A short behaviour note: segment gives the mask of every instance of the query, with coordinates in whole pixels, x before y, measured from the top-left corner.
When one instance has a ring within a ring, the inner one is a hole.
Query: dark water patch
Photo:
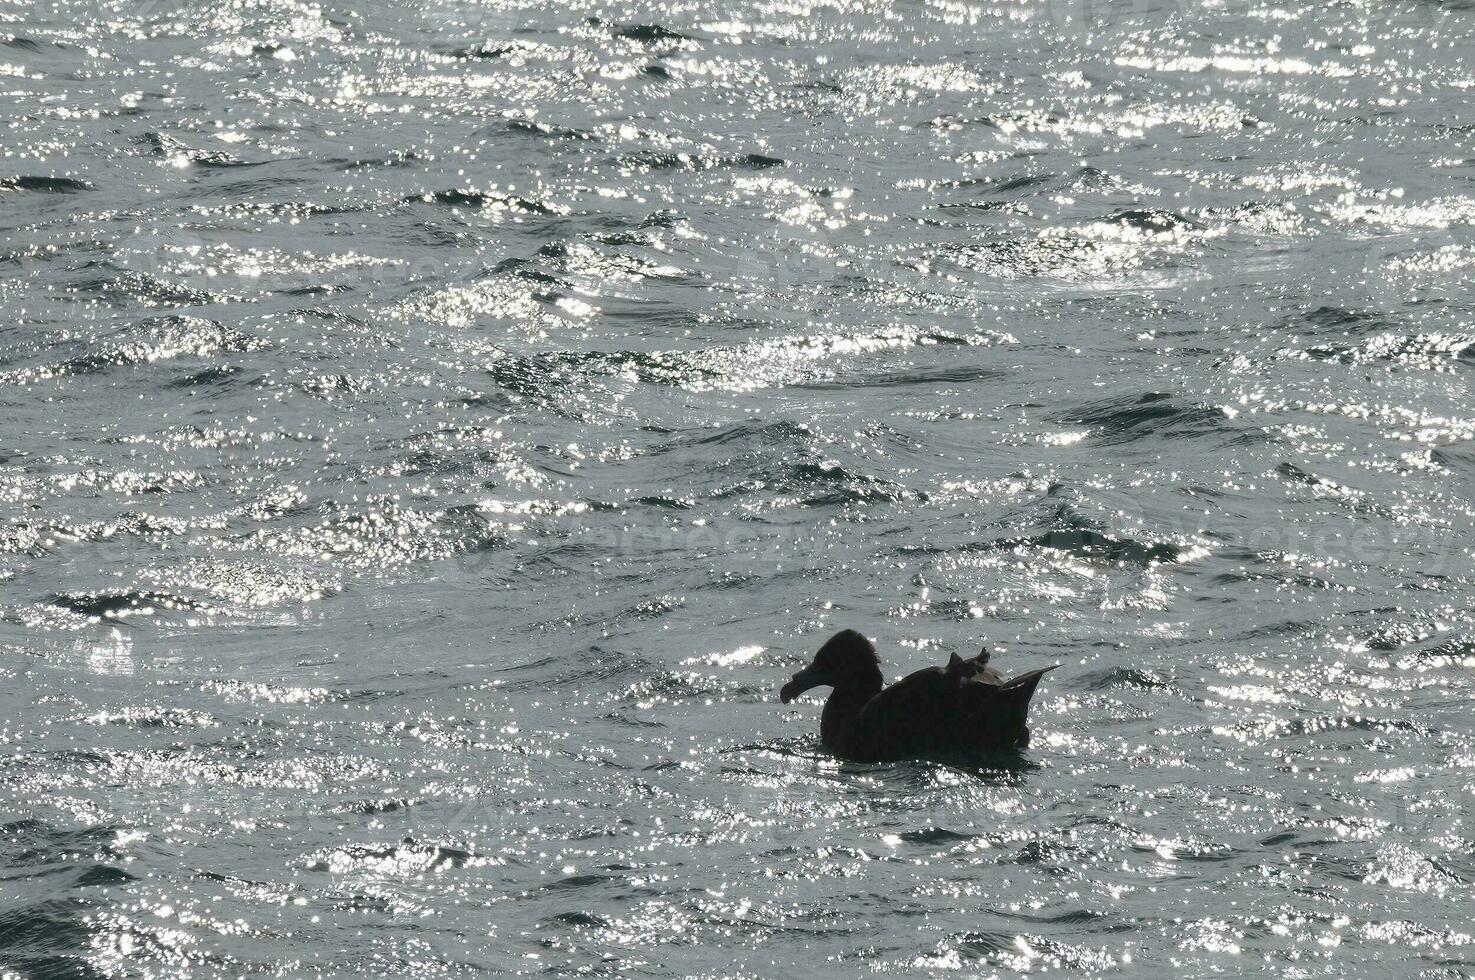
[[[92,930],[86,923],[94,907],[79,899],[57,899],[11,907],[0,912],[0,946],[4,951],[4,961],[7,967],[18,969],[27,980],[101,980],[105,975],[92,966],[90,952]]]
[[[831,382],[812,382],[797,387],[820,390],[874,387],[940,386],[1000,380],[1009,377],[1009,371],[981,366],[960,367],[921,368],[903,371],[851,375]]]
[[[331,204],[292,200],[272,201],[257,201],[244,200],[216,206],[194,205],[187,210],[192,219],[225,217],[242,218],[256,216],[287,217],[301,219],[361,213],[365,206],[349,202]],[[254,193],[269,187],[289,186],[308,183],[299,179],[279,178],[259,179],[214,187],[215,192],[224,195],[238,191],[244,195]]]
[[[170,315],[144,319],[104,335],[92,343],[88,351],[55,364],[0,373],[0,379],[8,376],[11,381],[29,381],[102,372],[111,368],[142,365],[156,362],[259,350],[262,342],[244,333],[224,326],[218,321],[184,315]]]
[[[22,175],[11,177],[0,178],[0,191],[24,191],[51,194],[69,194],[92,190],[93,186],[90,182],[81,179],[49,176]]]
[[[633,499],[635,503],[660,509],[679,510],[691,510],[695,505],[695,500],[688,498],[678,498],[660,495],[648,495]]]
[[[1318,475],[1289,462],[1284,462],[1277,467],[1275,472],[1291,483],[1314,489],[1316,499],[1333,501],[1352,513],[1380,515],[1391,518],[1394,512],[1387,506],[1373,499],[1365,492]]]
[[[951,845],[971,842],[982,835],[951,831],[940,827],[933,827],[922,830],[910,831],[899,834],[899,838],[906,843],[931,846],[940,845]]]
[[[143,730],[166,730],[213,727],[219,723],[213,717],[203,712],[175,708],[146,706],[128,708],[118,711],[101,712],[86,719],[89,723],[99,726],[113,726]]]
[[[1111,214],[1103,220],[1112,224],[1116,224],[1139,231],[1155,234],[1164,234],[1198,227],[1197,223],[1178,213],[1161,209],[1126,209]]]
[[[1319,872],[1343,881],[1361,883],[1367,876],[1367,868],[1363,863],[1350,858],[1344,858],[1336,855],[1323,853],[1312,856],[1312,864]]]
[[[543,922],[546,927],[594,928],[610,928],[611,922],[599,914],[576,910],[559,913]]]
[[[1068,909],[1055,913],[1032,914],[1022,910],[997,908],[990,910],[992,914],[1005,918],[1045,925],[1051,924],[1100,926],[1106,931],[1123,931],[1133,928],[1129,925],[1121,922],[1111,915],[1082,908]]]
[[[628,24],[615,26],[612,31],[614,36],[646,44],[667,43],[695,40],[691,36],[670,29],[658,24]],[[591,18],[591,23],[598,24],[597,18]]]
[[[763,170],[787,165],[784,159],[754,152],[739,155],[725,156],[686,152],[666,153],[646,151],[621,156],[615,161],[618,165],[647,171],[678,170],[698,171],[721,168],[750,169]]]
[[[85,264],[80,271],[84,274],[68,283],[68,291],[74,295],[93,296],[106,303],[121,307],[132,307],[138,304],[154,309],[169,307],[203,306],[216,302],[216,297],[210,293],[186,284],[171,282],[151,273],[128,268],[109,261]]]
[[[1308,325],[1319,330],[1348,332],[1365,330],[1376,326],[1384,320],[1384,315],[1376,312],[1350,309],[1334,306],[1320,306],[1296,318],[1294,323],[1298,325]]]
[[[29,52],[40,52],[47,46],[51,46],[54,42],[42,42],[30,37],[19,35],[13,35],[0,42],[5,47],[14,50]],[[58,48],[63,46],[59,44],[54,45]]]
[[[422,203],[437,204],[455,207],[486,208],[500,208],[534,214],[551,216],[564,213],[562,209],[539,200],[495,191],[480,191],[469,189],[450,189],[405,196],[402,201],[406,203]]]
[[[400,168],[413,166],[423,161],[423,156],[412,150],[392,151],[381,158],[365,159],[332,158],[324,161],[332,166],[339,167],[347,171],[382,168]]]
[[[680,212],[671,210],[660,210],[647,215],[641,222],[639,227],[643,229],[650,228],[658,228],[675,229],[680,227],[688,220],[686,216]]]
[[[712,703],[731,701],[762,701],[771,698],[772,691],[757,688],[729,684],[722,681],[691,674],[663,671],[652,676],[648,676],[612,693],[606,700],[629,708],[651,704]],[[653,618],[648,616],[640,616],[643,620]]]
[[[1279,639],[1314,636],[1319,632],[1315,625],[1299,619],[1280,619],[1251,626],[1238,635],[1239,639],[1277,638]]]
[[[656,247],[657,243],[656,238],[649,234],[638,231],[622,231],[601,235],[597,240],[602,244],[613,247],[635,246],[646,248]]]
[[[95,770],[110,763],[110,759],[107,755],[97,752],[81,750],[65,750],[54,753],[53,757],[60,766],[67,767],[74,767],[85,770]]]
[[[1292,482],[1308,486],[1316,487],[1329,485],[1324,479],[1289,462],[1284,462],[1277,467],[1277,472],[1288,480]]]
[[[1028,207],[1016,201],[970,201],[946,203],[937,206],[942,210],[962,210],[1003,213],[1019,215],[1026,215],[1030,213]]]
[[[290,52],[291,50],[288,45],[278,42],[262,42],[251,45],[251,54],[256,57],[269,60],[275,59],[284,52]]]
[[[221,365],[188,375],[168,383],[167,387],[180,388],[223,387],[233,382],[241,373],[241,369],[235,366]]]
[[[1216,863],[1234,860],[1243,856],[1245,852],[1229,845],[1209,842],[1174,842],[1171,846],[1171,852],[1174,860],[1195,862]],[[1158,846],[1144,843],[1131,845],[1133,850],[1142,854],[1158,853]]]
[[[1333,343],[1317,345],[1300,350],[1282,352],[1281,356],[1331,362],[1349,365],[1390,364],[1395,366],[1437,371],[1453,369],[1454,363],[1475,357],[1475,336],[1467,334],[1407,334],[1385,333],[1354,343]]]
[[[603,684],[633,676],[648,676],[656,674],[660,669],[655,663],[635,655],[625,653],[595,644],[582,653],[559,658],[545,658],[523,664],[498,669],[499,673],[528,674],[533,675],[506,681],[502,686],[513,691],[553,688],[579,689],[586,685]],[[545,673],[550,667],[555,671],[551,677]]]
[[[93,865],[82,872],[73,883],[74,887],[109,887],[139,880],[138,877],[121,868],[110,865]]]
[[[45,600],[53,605],[92,619],[121,619],[138,615],[150,615],[156,610],[204,611],[211,607],[173,593],[157,591],[121,590],[92,593],[86,592],[55,593]]]
[[[395,904],[383,895],[372,895],[359,892],[332,892],[331,897],[332,908],[348,912],[389,916],[395,913]]]
[[[644,383],[699,391],[711,389],[748,390],[759,387],[785,387],[809,383],[832,372],[827,362],[863,351],[877,353],[890,349],[970,341],[953,335],[905,331],[897,333],[858,334],[843,336],[785,336],[745,346],[714,346],[696,350],[555,351],[524,355],[505,352],[487,369],[498,386],[523,397],[552,402],[579,379],[629,377]]]
[[[420,842],[407,837],[401,844],[387,846],[353,845],[337,847],[310,857],[305,862],[305,869],[312,872],[332,872],[336,874],[359,872],[372,872],[379,868],[382,873],[410,875],[441,872],[463,868],[475,859],[473,852],[462,848]]]
[[[448,53],[453,57],[465,60],[498,60],[519,51],[523,48],[514,42],[485,42],[477,45],[448,48]]]
[[[1065,869],[1072,864],[1075,857],[1082,853],[1083,849],[1069,846],[1059,842],[1036,839],[1027,842],[1014,853],[1003,858],[1002,863],[1040,866],[1048,869],[1053,873],[1066,873]]]
[[[315,308],[294,308],[286,311],[286,316],[304,318],[345,324],[357,327],[367,327],[366,320],[347,312]],[[285,291],[289,293],[300,293],[300,291]]]
[[[154,156],[208,169],[228,169],[258,167],[273,161],[245,161],[223,150],[203,150],[189,146],[173,136],[156,132],[148,132],[136,138]]]
[[[609,712],[602,717],[606,720],[621,726],[636,729],[665,729],[669,726],[659,721],[635,717],[623,712]]]
[[[984,187],[988,193],[997,195],[1013,193],[1047,185],[1053,181],[1056,175],[1048,173],[1018,175],[985,183]]]
[[[1363,633],[1363,638],[1369,649],[1380,651],[1389,652],[1429,639],[1441,631],[1439,624],[1431,620],[1387,623],[1373,627]]]
[[[1077,168],[1072,175],[1069,186],[1073,191],[1102,190],[1110,190],[1119,189],[1124,183],[1121,177],[1106,172],[1096,167],[1087,165]]]
[[[724,482],[709,492],[709,496],[718,500],[745,496],[756,493],[796,496],[804,507],[828,507],[862,503],[882,503],[900,501],[912,495],[904,486],[888,479],[855,472],[837,464],[805,460],[792,462],[779,469],[766,468],[756,471],[748,478],[736,483]],[[738,460],[725,462],[716,475],[747,468],[751,461]]]
[[[547,891],[561,891],[578,890],[595,887],[624,880],[615,875],[582,874],[567,876],[542,887]]]
[[[1165,541],[1142,541],[1085,527],[1065,526],[1046,530],[1036,534],[996,540],[987,544],[987,548],[1017,551],[1042,550],[1062,552],[1087,561],[1146,565],[1178,563],[1194,550],[1194,546]]]
[[[0,825],[0,854],[8,865],[14,867],[64,862],[79,856],[113,859],[123,857],[116,845],[120,828],[114,825],[78,828],[64,827],[34,818],[27,818]]]
[[[1132,442],[1152,436],[1175,438],[1228,433],[1232,430],[1222,409],[1199,404],[1185,404],[1172,394],[1164,392],[1118,396],[1086,404],[1059,414],[1054,418],[1061,423],[1089,425],[1094,429],[1093,437],[1102,442],[1113,443]]]
[[[106,254],[111,248],[111,244],[99,239],[80,239],[71,242],[31,244],[16,248],[0,250],[0,262],[22,268],[34,262],[47,263],[81,254]]]
[[[790,420],[764,422],[755,420],[723,426],[710,434],[695,434],[678,439],[672,446],[695,447],[744,447],[748,446],[769,447],[800,446],[813,441],[815,436],[809,426]]]
[[[1324,576],[1307,574],[1291,570],[1269,568],[1252,571],[1238,571],[1221,573],[1213,577],[1214,584],[1221,586],[1233,586],[1243,584],[1268,583],[1281,587],[1315,591],[1335,590],[1340,588],[1334,579]]]
[[[1138,264],[1142,257],[1139,253],[1125,263],[1107,244],[1071,233],[1059,233],[1044,236],[1032,235],[1007,237],[981,243],[944,246],[923,258],[907,261],[908,266],[925,274],[938,266],[962,273],[975,273],[1007,279],[1046,278],[1068,281],[1086,281],[1119,277],[1124,270]]]
[[[587,130],[555,126],[530,120],[512,119],[505,124],[508,132],[516,134],[548,139],[582,141],[591,141],[599,138],[592,132]]]
[[[1118,666],[1078,675],[1077,681],[1083,683],[1091,690],[1171,690],[1175,687],[1172,680],[1153,671],[1133,667]]]
[[[409,809],[419,801],[406,798],[393,798],[391,799],[377,799],[360,801],[350,804],[344,808],[342,812],[371,816],[401,812]]]
[[[1399,666],[1428,665],[1432,666],[1451,665],[1467,666],[1475,665],[1475,637],[1467,636],[1454,636],[1443,639],[1438,642],[1411,652],[1400,660]],[[1408,642],[1413,643],[1426,638],[1410,633]],[[1392,649],[1400,648],[1406,644],[1400,643]]]

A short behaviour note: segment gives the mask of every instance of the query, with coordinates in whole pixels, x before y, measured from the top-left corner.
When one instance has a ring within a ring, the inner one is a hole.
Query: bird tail
[[[1039,682],[1044,675],[1060,666],[1058,664],[1025,673],[1010,679],[1003,684],[1001,690],[1019,692],[1027,704]]]
[[[1000,728],[1007,732],[1016,733],[1012,744],[1023,746],[1028,742],[1027,720],[1030,703],[1037,687],[1043,676],[1060,665],[1054,665],[1022,674],[1008,680],[997,690],[996,709]]]

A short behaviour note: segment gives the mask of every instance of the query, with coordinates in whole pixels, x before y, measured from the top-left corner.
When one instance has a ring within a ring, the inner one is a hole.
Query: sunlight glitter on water
[[[77,977],[570,975],[678,977],[832,975],[1453,975],[1475,968],[1467,911],[1471,875],[1472,415],[1471,11],[1462,4],[927,3],[636,4],[585,12],[550,3],[213,6],[62,1],[8,12],[0,33],[7,141],[0,159],[0,397],[0,761],[7,904],[0,911],[0,975]],[[988,645],[1006,673],[1055,664],[1032,708],[1033,746],[1005,767],[840,763],[818,742],[816,697],[780,706],[776,689],[844,625],[876,637],[887,678]]]

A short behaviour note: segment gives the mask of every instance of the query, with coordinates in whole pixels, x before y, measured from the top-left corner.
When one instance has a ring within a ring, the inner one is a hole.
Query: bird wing
[[[968,683],[960,685],[953,698],[955,708],[950,713],[956,729],[954,737],[960,744],[984,747],[1008,747],[1016,745],[1025,737],[1029,705],[1040,679],[1055,666],[1051,666],[1022,674],[1006,681],[990,668],[991,677],[980,674]]]

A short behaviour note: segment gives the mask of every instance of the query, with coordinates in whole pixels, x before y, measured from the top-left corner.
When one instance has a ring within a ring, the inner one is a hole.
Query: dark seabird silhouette
[[[875,762],[927,757],[953,757],[971,752],[1024,748],[1028,743],[1027,713],[1030,701],[1041,678],[1054,666],[1035,670],[1006,681],[991,665],[987,649],[968,661],[954,654],[947,665],[918,670],[883,690],[884,681],[874,644],[859,632],[846,629],[834,635],[818,650],[811,665],[793,676],[779,694],[785,705],[812,687],[832,686],[822,714],[821,735],[824,745],[839,756],[855,761]]]

